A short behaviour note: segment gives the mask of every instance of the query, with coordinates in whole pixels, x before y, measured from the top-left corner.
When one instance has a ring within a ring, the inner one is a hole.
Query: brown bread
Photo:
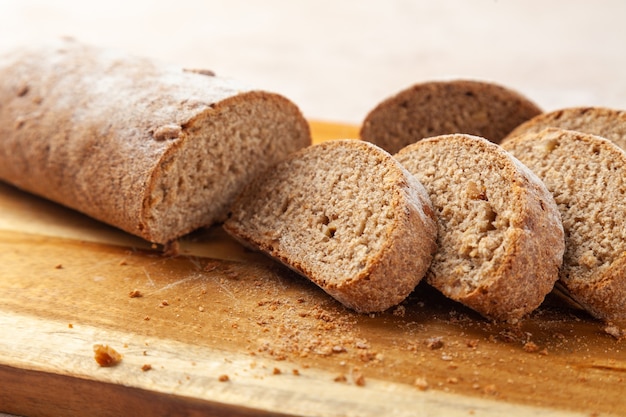
[[[551,127],[582,132],[597,135],[610,140],[623,149],[626,149],[626,111],[602,107],[574,107],[554,111],[536,116],[520,125],[509,134],[505,140],[527,133],[538,133],[546,128]]]
[[[538,175],[554,195],[560,211],[566,235],[566,248],[559,282],[571,297],[596,317],[625,327],[626,320],[626,152],[607,139],[584,133],[554,128],[549,128],[537,133],[526,133],[505,142],[502,146],[515,155]]]
[[[64,40],[54,44],[20,49],[0,57],[0,179],[26,190],[80,211],[152,242],[166,243],[197,228],[223,220],[232,201],[244,185],[261,172],[294,151],[311,144],[309,127],[296,105],[279,95],[253,90],[237,82],[213,75],[210,71],[192,71],[81,44],[71,40]]]
[[[374,145],[356,140],[336,140],[312,146],[294,154],[248,186],[233,206],[231,215],[224,225],[226,230],[245,244],[263,251],[308,278],[346,306],[360,312],[375,312],[387,309],[401,302],[414,288],[422,278],[430,263],[435,248],[436,226],[430,201],[422,185],[412,176],[388,153]]]
[[[553,198],[542,182],[527,168],[497,145],[477,136],[454,134],[424,139],[401,150],[395,157],[427,188],[438,218],[438,249],[426,277],[427,282],[447,296],[468,306],[488,318],[514,323],[538,307],[557,281],[564,249],[564,235],[559,213]]]
[[[535,104],[515,91],[493,83],[468,80],[454,80],[452,81],[434,81],[417,84],[400,92],[377,105],[365,118],[360,133],[361,139],[374,143],[393,153],[408,145],[424,138],[447,134],[462,133],[480,136],[497,143],[519,124],[541,113],[541,109]]]

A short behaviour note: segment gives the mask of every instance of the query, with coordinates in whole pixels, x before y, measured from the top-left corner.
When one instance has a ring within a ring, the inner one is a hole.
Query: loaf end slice
[[[361,127],[360,136],[362,140],[374,143],[393,153],[408,145],[424,138],[447,134],[463,133],[480,136],[497,143],[519,124],[541,113],[541,109],[534,103],[517,92],[494,83],[469,80],[453,80],[451,81],[434,81],[416,84],[379,103],[366,117]]]
[[[395,157],[416,176],[429,192],[438,220],[438,249],[426,277],[427,282],[448,297],[464,304],[490,319],[514,323],[538,307],[557,281],[564,250],[564,234],[558,210],[552,196],[543,183],[527,168],[497,145],[483,138],[462,134],[454,134],[424,139],[401,150]]]
[[[572,107],[541,114],[534,117],[520,125],[507,135],[506,140],[527,133],[538,133],[547,128],[551,127],[582,132],[603,137],[610,140],[622,149],[626,149],[626,111],[603,107]]]
[[[431,204],[424,187],[388,153],[374,145],[356,140],[334,140],[309,147],[296,153],[250,184],[233,205],[230,216],[224,225],[226,231],[247,245],[261,250],[309,279],[346,306],[359,312],[376,312],[385,310],[403,301],[424,276],[436,247],[436,224]]]
[[[553,194],[561,214],[566,238],[566,248],[559,282],[569,295],[595,317],[625,327],[626,320],[626,153],[609,140],[589,134],[554,128],[548,128],[538,133],[526,133],[506,141],[502,146],[515,155],[540,177]]]
[[[311,144],[309,125],[295,104],[277,94],[256,90],[241,82],[214,74],[210,71],[186,70],[181,67],[65,39],[40,45],[28,45],[0,56],[0,180],[69,207],[152,242],[164,244],[200,227],[223,221],[234,198],[251,179],[292,152]]]

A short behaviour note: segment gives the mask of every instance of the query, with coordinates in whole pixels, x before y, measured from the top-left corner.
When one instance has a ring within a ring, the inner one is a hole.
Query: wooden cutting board
[[[216,415],[375,416],[444,415],[448,416],[615,415],[626,413],[626,344],[607,334],[602,324],[553,297],[516,329],[493,324],[422,285],[403,304],[382,314],[361,315],[348,311],[312,284],[261,255],[244,250],[218,227],[192,234],[180,242],[180,255],[167,255],[136,238],[64,208],[0,183],[0,411],[27,416]],[[312,124],[315,141],[357,137],[356,127],[318,122]],[[101,367],[94,358],[94,344],[108,345],[123,356],[117,366]]]

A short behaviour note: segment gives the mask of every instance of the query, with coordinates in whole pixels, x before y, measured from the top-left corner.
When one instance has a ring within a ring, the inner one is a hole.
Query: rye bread
[[[572,107],[541,114],[523,123],[512,131],[505,140],[527,133],[538,133],[549,127],[578,131],[603,137],[612,141],[622,149],[626,149],[626,111],[603,107]]]
[[[469,80],[453,80],[451,81],[433,81],[416,84],[379,103],[366,117],[361,127],[360,136],[362,140],[374,143],[393,153],[410,144],[424,138],[447,134],[462,133],[476,135],[497,143],[519,124],[541,113],[541,108],[517,92],[494,83]]]
[[[213,75],[211,71],[189,70],[110,50],[95,48],[69,39],[48,44],[22,48],[0,57],[0,179],[28,191],[72,208],[152,242],[166,243],[200,227],[224,220],[230,205],[243,186],[268,167],[283,159],[290,153],[311,144],[309,126],[296,105],[278,94],[255,90],[239,82]]]
[[[438,217],[438,249],[426,277],[427,282],[448,297],[464,304],[490,319],[514,323],[538,307],[557,281],[564,249],[564,235],[559,213],[552,196],[541,181],[527,168],[498,145],[479,137],[462,134],[453,134],[424,139],[401,150],[395,156],[426,187]]]
[[[374,145],[356,140],[334,140],[309,147],[293,154],[250,184],[233,205],[230,216],[224,224],[225,230],[246,245],[264,252],[305,276],[347,307],[363,313],[383,311],[403,301],[423,277],[429,265],[435,248],[436,225],[431,203],[423,186],[388,153]]]
[[[568,294],[595,317],[624,327],[626,321],[626,152],[607,139],[585,133],[554,128],[548,128],[538,133],[529,132],[506,141],[502,146],[515,155],[538,175],[553,194],[561,213],[566,239],[566,248],[559,282]]]

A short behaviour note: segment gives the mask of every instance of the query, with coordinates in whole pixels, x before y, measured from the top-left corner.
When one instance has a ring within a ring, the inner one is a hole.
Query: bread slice
[[[557,281],[564,249],[564,234],[558,210],[552,196],[543,183],[527,168],[498,145],[479,137],[462,134],[455,134],[428,138],[408,146],[396,154],[396,158],[423,183],[429,193],[438,217],[438,249],[426,277],[427,282],[449,297],[464,304],[490,319],[514,323],[539,306]]]
[[[541,114],[523,123],[510,133],[505,140],[527,133],[538,133],[546,128],[551,127],[582,132],[597,135],[610,140],[623,149],[626,149],[626,111],[602,107],[572,107]]]
[[[414,288],[422,278],[429,265],[436,246],[436,224],[431,204],[424,187],[400,165],[391,155],[374,145],[356,140],[334,140],[309,147],[294,154],[249,185],[232,207],[231,215],[224,225],[225,230],[245,244],[263,251],[308,278],[344,305],[359,312],[376,312],[385,310],[401,302]]]
[[[152,242],[167,243],[194,229],[224,220],[234,198],[251,179],[292,152],[309,145],[311,140],[308,124],[297,107],[284,97],[272,93],[254,90],[244,84],[203,71],[189,70],[90,46],[69,39],[55,43],[19,49],[0,58],[0,179],[26,190],[80,211]]]
[[[566,249],[559,281],[571,297],[596,317],[623,326],[626,320],[626,153],[607,139],[584,133],[553,128],[549,128],[537,133],[526,133],[505,142],[503,146],[533,170],[541,178],[553,194],[561,213],[566,239]]]
[[[367,115],[362,125],[360,135],[361,139],[374,143],[393,153],[410,144],[424,138],[447,134],[462,133],[480,136],[497,143],[519,124],[541,113],[541,108],[517,92],[493,83],[468,80],[453,80],[451,81],[432,81],[414,85],[381,102]]]

